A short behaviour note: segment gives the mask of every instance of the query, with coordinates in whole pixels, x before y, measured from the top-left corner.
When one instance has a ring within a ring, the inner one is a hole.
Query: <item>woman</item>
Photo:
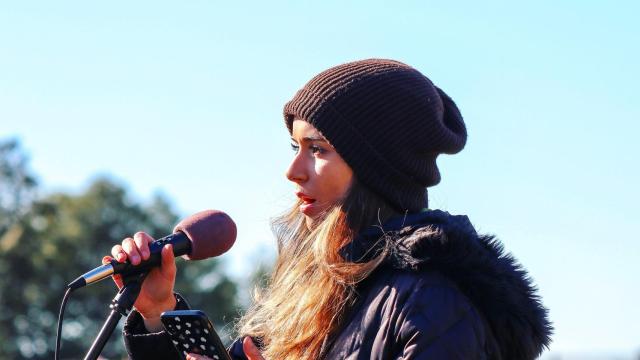
[[[467,218],[427,208],[427,188],[441,181],[435,158],[442,153],[455,154],[463,149],[467,136],[464,122],[454,102],[417,70],[397,61],[372,59],[335,66],[311,79],[284,108],[284,116],[295,154],[286,176],[294,184],[298,201],[289,213],[273,221],[280,251],[270,283],[239,322],[240,338],[229,348],[234,359],[533,359],[550,343],[551,325],[526,273],[492,236],[478,235]],[[123,332],[131,358],[175,358],[169,339],[161,330],[158,314],[167,310],[187,308],[186,302],[172,291],[176,268],[169,249],[163,249],[163,266],[150,272]],[[115,259],[135,263],[148,256],[149,235],[139,233],[111,249]]]

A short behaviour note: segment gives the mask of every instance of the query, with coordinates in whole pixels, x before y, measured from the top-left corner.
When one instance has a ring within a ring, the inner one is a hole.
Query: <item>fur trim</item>
[[[389,251],[386,263],[394,268],[416,271],[437,271],[453,281],[484,316],[500,349],[501,359],[532,359],[538,357],[550,345],[553,328],[548,318],[548,311],[543,305],[532,280],[525,270],[494,236],[486,235],[478,235],[466,216],[453,216],[443,211],[435,210],[407,216],[401,220],[385,224],[383,237],[392,241],[387,241]],[[373,255],[379,251],[371,252],[371,248],[379,248],[382,227],[376,231],[370,231],[356,238],[362,248],[368,248],[367,253]],[[361,260],[356,251],[348,251],[349,255]]]

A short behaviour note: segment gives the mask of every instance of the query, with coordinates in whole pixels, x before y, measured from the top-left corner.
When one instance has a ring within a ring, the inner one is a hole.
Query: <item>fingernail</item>
[[[125,256],[124,253],[118,253],[117,256],[117,260],[121,262],[125,260]]]

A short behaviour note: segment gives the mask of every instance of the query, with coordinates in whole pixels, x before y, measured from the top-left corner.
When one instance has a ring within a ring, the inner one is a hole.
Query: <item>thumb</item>
[[[117,274],[113,275],[112,274],[112,278],[118,288],[120,289],[124,286],[123,283],[121,276]],[[110,256],[104,256],[102,260],[102,264],[105,265],[109,263],[113,260],[115,260]]]
[[[264,360],[264,359],[258,349],[253,342],[250,336],[246,336],[243,340],[243,350],[245,354],[249,360]]]
[[[167,279],[171,280],[175,278],[176,270],[175,260],[174,259],[173,248],[171,244],[168,244],[163,247],[161,255],[162,257],[161,266],[160,270],[163,276]]]

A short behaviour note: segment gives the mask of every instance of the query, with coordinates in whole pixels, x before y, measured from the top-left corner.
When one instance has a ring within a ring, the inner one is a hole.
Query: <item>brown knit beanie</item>
[[[466,143],[467,133],[461,114],[453,101],[426,77],[412,67],[397,61],[378,59],[369,59],[343,64],[329,69],[312,78],[284,107],[284,115],[287,127],[291,133],[293,120],[297,118],[307,121],[322,133],[352,169],[358,181],[385,199],[396,209],[402,211],[416,212],[427,206],[427,187],[437,184],[441,179],[435,160],[440,153],[454,154],[462,150]]]

